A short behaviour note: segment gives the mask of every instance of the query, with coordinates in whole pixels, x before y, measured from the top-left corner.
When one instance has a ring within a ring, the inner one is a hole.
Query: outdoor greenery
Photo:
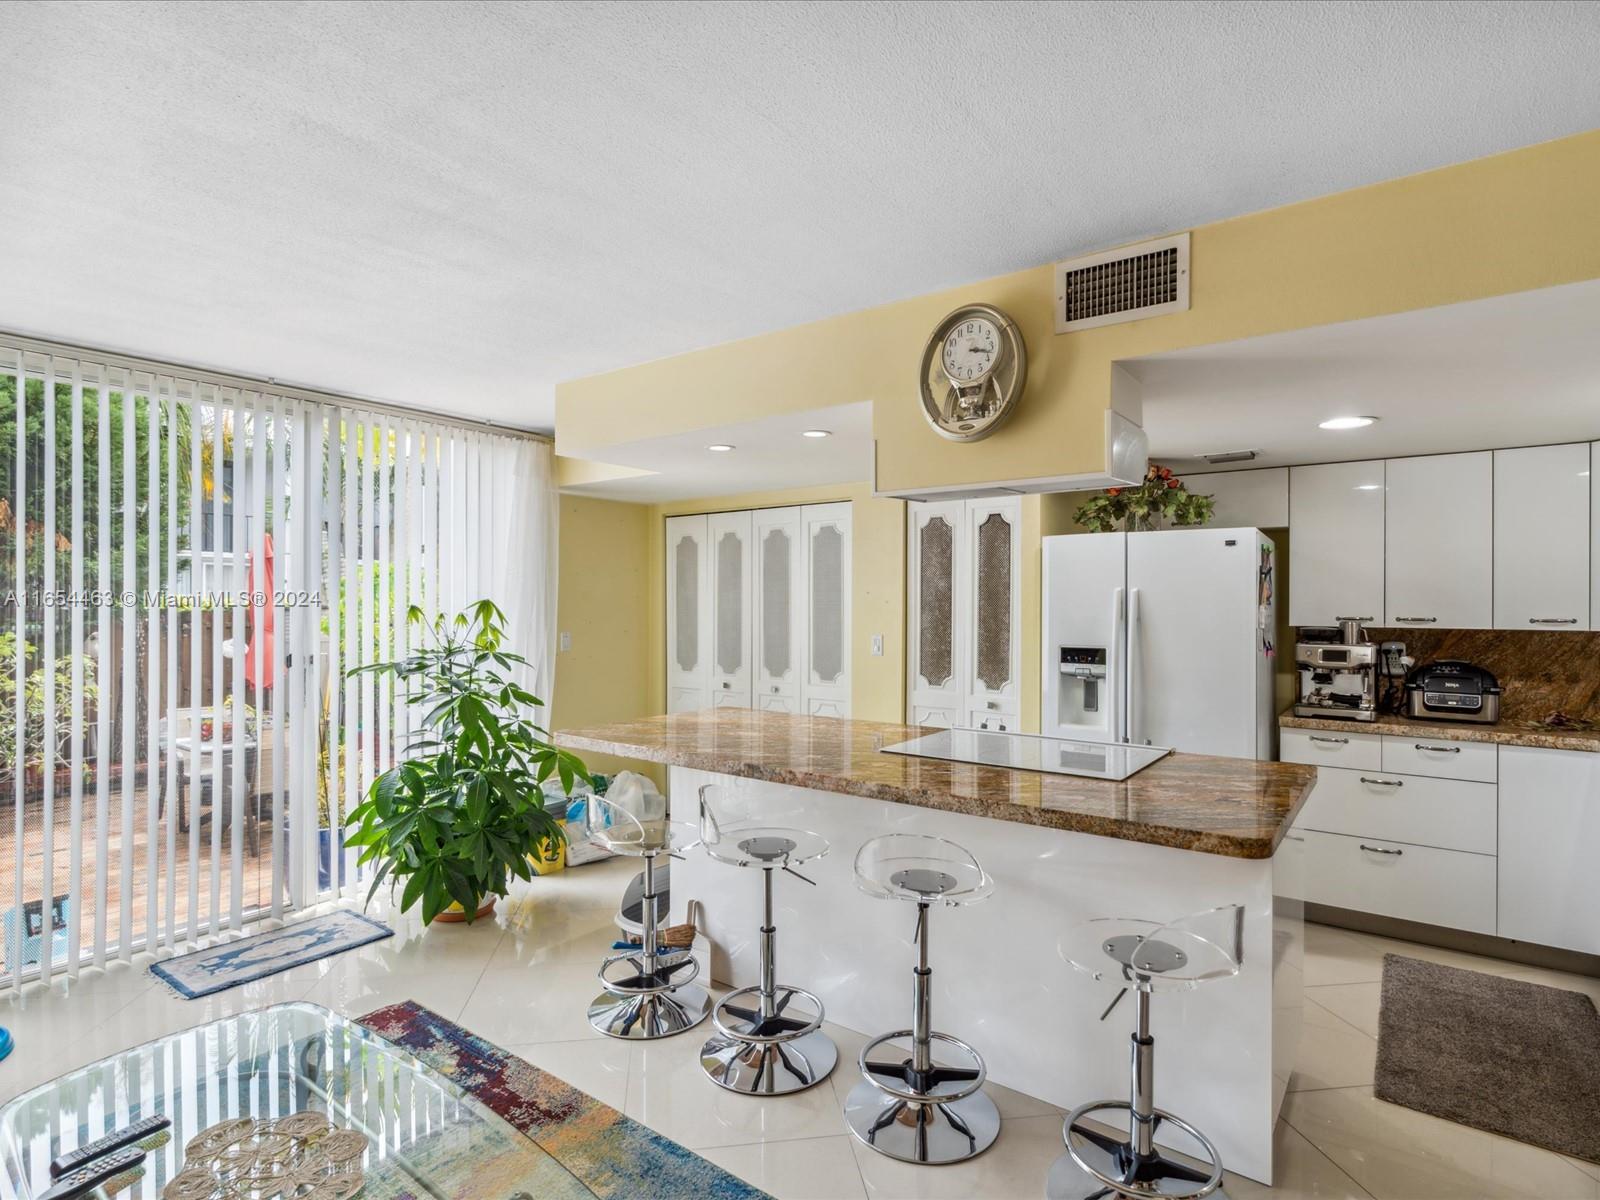
[[[1184,484],[1169,468],[1151,464],[1142,485],[1135,487],[1114,487],[1097,494],[1074,512],[1073,520],[1090,532],[1141,531],[1155,529],[1162,520],[1179,527],[1203,525],[1210,520],[1214,510],[1213,496],[1189,493]]]
[[[401,909],[406,912],[420,903],[424,922],[429,924],[454,901],[471,921],[483,899],[504,894],[512,877],[531,879],[528,856],[565,837],[562,826],[546,808],[541,784],[555,776],[567,794],[588,775],[582,760],[549,744],[547,733],[529,715],[543,703],[512,678],[525,659],[506,650],[505,615],[487,598],[451,618],[441,614],[430,623],[415,605],[407,612],[422,647],[404,659],[358,668],[355,672],[393,676],[401,694],[423,714],[423,728],[407,749],[407,758],[377,778],[364,801],[350,815],[346,844],[363,848],[359,864],[378,864],[368,901],[386,878],[401,889]]]
[[[81,708],[75,710],[72,683],[73,656],[69,653],[57,657],[54,686],[54,758],[58,765],[69,764],[73,712],[83,712],[83,732],[86,742],[94,736],[92,723],[99,696],[95,660],[89,655],[80,656],[82,663]],[[46,699],[50,689],[45,668],[40,665],[27,674],[24,686],[24,763],[29,768],[39,768],[44,761]],[[9,764],[14,760],[16,740],[16,675],[14,669],[16,636],[14,632],[0,633],[0,759]],[[25,641],[24,653],[30,660],[35,656],[36,648]]]

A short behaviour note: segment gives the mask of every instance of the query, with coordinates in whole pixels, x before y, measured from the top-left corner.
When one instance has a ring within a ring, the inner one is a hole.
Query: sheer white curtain
[[[530,661],[530,678],[523,682],[546,704],[546,716],[552,704],[555,674],[559,499],[555,483],[553,446],[540,440],[499,438],[494,449],[495,475],[503,482],[500,494],[506,498],[496,528],[499,550],[492,598],[505,610],[514,649]]]
[[[243,379],[0,335],[0,802],[13,805],[0,827],[0,988],[243,926],[261,914],[281,914],[357,884],[353,853],[340,852],[343,818],[405,749],[414,715],[389,681],[349,670],[406,655],[415,641],[405,616],[412,605],[431,617],[488,596],[507,612],[516,649],[532,661],[532,690],[548,700],[554,649],[556,515],[551,446],[539,440]]]

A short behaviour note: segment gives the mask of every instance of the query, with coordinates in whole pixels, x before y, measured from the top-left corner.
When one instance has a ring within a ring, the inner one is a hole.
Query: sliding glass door
[[[0,342],[0,803],[13,811],[0,826],[0,977],[7,984],[182,943],[339,893],[358,881],[339,833],[344,817],[402,750],[415,717],[389,682],[350,669],[406,654],[412,635],[407,610],[451,611],[506,583],[511,531],[504,515],[519,485],[518,439],[219,380]]]

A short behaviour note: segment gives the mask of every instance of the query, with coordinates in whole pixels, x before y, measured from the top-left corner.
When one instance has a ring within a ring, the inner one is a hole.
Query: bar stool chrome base
[[[592,1027],[602,1034],[619,1039],[640,1040],[663,1038],[684,1032],[703,1022],[711,1008],[711,996],[702,988],[691,983],[659,992],[625,995],[607,991],[600,994],[588,1006],[588,1019]]]
[[[1047,1176],[1046,1200],[1115,1200],[1119,1197],[1152,1197],[1167,1200],[1228,1200],[1220,1187],[1224,1175],[1217,1152],[1206,1137],[1184,1121],[1163,1110],[1154,1109],[1154,1131],[1166,1122],[1182,1130],[1203,1146],[1210,1162],[1197,1168],[1175,1160],[1156,1148],[1141,1158],[1127,1137],[1103,1132],[1083,1119],[1091,1113],[1130,1112],[1128,1101],[1101,1101],[1079,1107],[1066,1117],[1063,1134],[1068,1152],[1056,1160]]]
[[[885,1156],[916,1164],[939,1165],[967,1160],[987,1150],[999,1136],[1000,1116],[994,1102],[981,1089],[987,1072],[979,1054],[957,1038],[933,1031],[927,1039],[941,1048],[930,1069],[920,1072],[913,1066],[914,1031],[904,1030],[875,1038],[864,1047],[859,1060],[864,1079],[848,1093],[844,1118],[857,1139]],[[891,1060],[871,1057],[886,1043],[897,1040],[913,1041],[904,1058]]]
[[[770,1005],[758,985],[728,993],[712,1010],[712,1020],[718,1032],[701,1047],[701,1064],[707,1075],[721,1087],[744,1094],[779,1095],[803,1091],[826,1079],[837,1063],[837,1047],[820,1029],[824,1010],[819,998],[802,989],[775,984]],[[793,1008],[796,999],[802,1003],[798,1009]]]

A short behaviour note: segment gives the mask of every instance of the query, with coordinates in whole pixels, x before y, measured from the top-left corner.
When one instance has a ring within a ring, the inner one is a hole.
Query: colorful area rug
[[[1600,1162],[1600,1028],[1600,1014],[1588,996],[1573,991],[1509,979],[1387,953],[1383,965],[1375,1093],[1382,1100],[1592,1162]]]
[[[342,910],[152,964],[150,970],[185,998],[194,999],[233,987],[393,935],[393,930],[383,923],[356,912]]]
[[[410,1000],[363,1015],[358,1022],[409,1052],[466,1091],[550,1155],[599,1200],[764,1200],[766,1194],[622,1113]]]

